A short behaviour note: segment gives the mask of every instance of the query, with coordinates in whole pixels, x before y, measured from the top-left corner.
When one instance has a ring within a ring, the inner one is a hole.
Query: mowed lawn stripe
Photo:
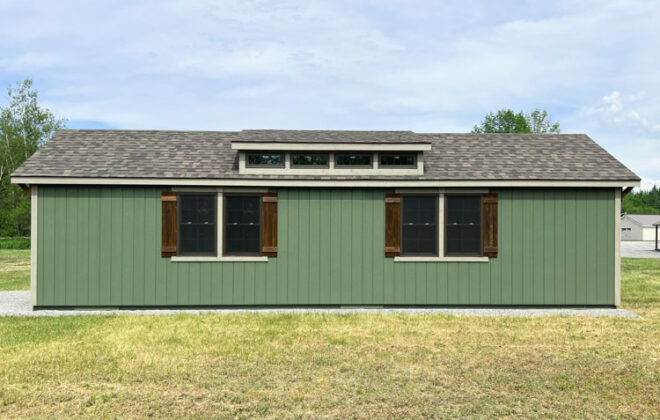
[[[30,249],[0,249],[0,291],[9,290],[28,290],[30,285]]]

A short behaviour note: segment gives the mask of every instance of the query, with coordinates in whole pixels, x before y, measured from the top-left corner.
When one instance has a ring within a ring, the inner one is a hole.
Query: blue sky
[[[660,3],[656,1],[423,1],[149,1],[41,2],[0,0],[0,85],[7,86],[28,76],[34,79],[42,104],[68,120],[70,128],[109,128],[239,130],[245,128],[346,129],[409,129],[420,132],[468,132],[486,113],[506,106],[518,110],[547,109],[565,133],[587,133],[644,179],[645,186],[660,182]]]

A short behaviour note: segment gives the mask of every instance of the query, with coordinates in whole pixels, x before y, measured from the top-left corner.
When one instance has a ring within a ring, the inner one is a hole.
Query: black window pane
[[[449,196],[447,199],[447,226],[446,230],[447,242],[447,254],[480,254],[481,250],[481,198],[472,196]]]
[[[294,166],[328,166],[329,155],[325,154],[292,154],[292,162]]]
[[[260,197],[248,196],[227,196],[225,199],[226,220],[225,233],[225,252],[228,254],[259,254],[260,252]]]
[[[436,209],[437,197],[426,196],[428,197],[404,197],[403,225],[414,224],[431,224],[435,225],[436,221]]]
[[[196,195],[182,194],[179,199],[180,210],[179,219],[179,239],[180,253],[183,255],[211,255],[215,253],[215,204],[216,196],[212,194]]]
[[[403,203],[402,234],[402,253],[405,255],[435,255],[437,251],[437,225],[436,221],[437,209],[437,197],[429,196],[403,196]]]
[[[449,224],[470,224],[468,223],[479,224],[481,211],[480,206],[481,201],[480,197],[471,196],[461,197],[455,196],[457,197],[448,197],[447,209],[448,211],[447,219]]]
[[[226,197],[226,204],[227,214],[226,218],[227,224],[259,224],[259,197],[247,197],[237,196],[235,197]]]
[[[259,253],[259,236],[260,230],[259,226],[231,225],[227,225],[226,234],[226,252],[229,254],[242,254]]]
[[[380,165],[385,166],[414,166],[416,162],[415,154],[407,153],[405,154],[380,154]]]
[[[273,153],[261,152],[259,153],[247,153],[247,166],[284,166],[284,153]]]
[[[436,251],[436,238],[437,238],[435,226],[403,226],[403,233],[402,242],[403,252],[406,255],[412,255],[416,254],[425,255],[434,255]]]
[[[182,254],[210,254],[214,253],[215,247],[215,225],[208,225],[204,226],[194,225],[181,225],[180,233],[181,237],[180,242]]]
[[[368,154],[340,154],[336,156],[336,165],[341,166],[372,166],[372,155]]]

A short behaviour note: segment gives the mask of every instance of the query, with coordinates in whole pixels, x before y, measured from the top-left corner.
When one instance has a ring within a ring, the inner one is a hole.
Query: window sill
[[[268,256],[220,256],[222,257],[214,256],[207,256],[209,257],[201,256],[175,256],[171,257],[171,262],[268,262]]]
[[[467,257],[469,256],[461,257],[447,257],[425,256],[418,257],[394,257],[394,262],[467,262],[484,263],[489,261],[489,257]]]

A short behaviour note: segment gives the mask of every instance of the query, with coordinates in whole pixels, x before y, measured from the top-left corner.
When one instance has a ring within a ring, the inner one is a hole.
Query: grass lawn
[[[0,249],[0,291],[5,290],[28,290],[30,282],[30,249]]]
[[[534,319],[388,315],[253,315],[95,316],[51,318],[0,318],[0,417],[46,417],[99,416],[110,417],[304,417],[315,416],[371,418],[376,417],[660,417],[660,260],[623,260],[623,306],[638,312],[643,319],[560,317]]]

